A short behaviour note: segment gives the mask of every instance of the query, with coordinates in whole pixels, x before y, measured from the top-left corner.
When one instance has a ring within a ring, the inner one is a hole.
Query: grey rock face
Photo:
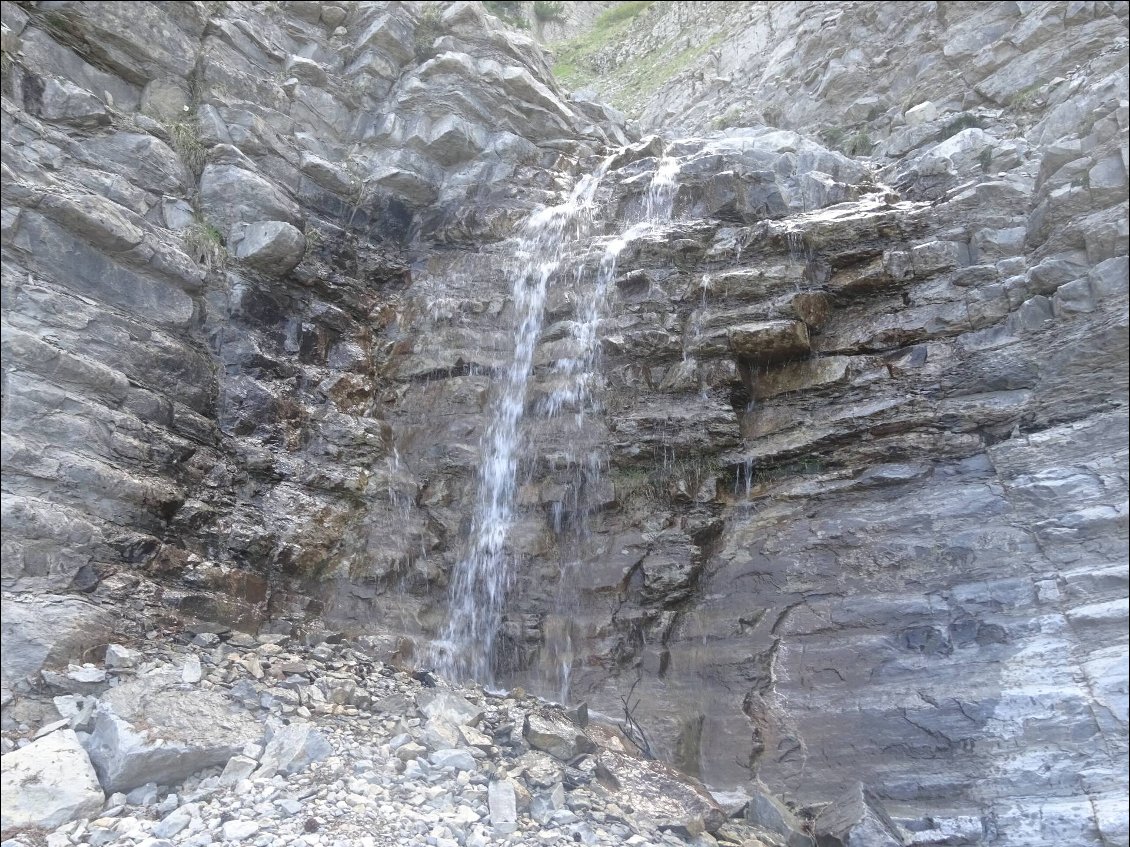
[[[327,7],[315,23],[251,6],[144,8],[132,17],[112,5],[26,11],[7,3],[5,101],[3,194],[5,417],[4,589],[90,587],[96,565],[154,568],[167,574],[193,571],[195,587],[168,595],[172,604],[252,625],[263,615],[268,558],[301,582],[376,564],[373,574],[388,574],[408,561],[400,539],[369,523],[367,499],[408,497],[408,475],[391,487],[379,479],[394,441],[381,394],[390,342],[372,335],[393,313],[408,276],[401,242],[415,226],[465,225],[418,207],[445,192],[445,207],[456,208],[486,180],[510,218],[531,204],[500,182],[520,168],[547,175],[559,152],[542,153],[534,141],[607,137],[599,122],[573,114],[548,76],[542,55],[528,38],[517,48],[497,25],[463,11],[446,22],[449,62],[416,57],[412,44],[419,16],[408,6]],[[387,587],[366,577],[330,605],[368,605]],[[452,95],[422,110],[433,75],[451,79]],[[502,131],[490,113],[504,102],[508,116]],[[478,75],[489,72],[504,89],[490,90]],[[463,135],[481,145],[457,154]],[[214,588],[233,599],[216,605]],[[422,538],[426,521],[408,529]]]
[[[1126,92],[1124,6],[1052,2],[1024,4],[654,4],[632,22],[608,69],[655,49],[674,73],[639,113],[666,134],[616,156],[602,185],[594,241],[578,245],[551,290],[528,399],[521,488],[509,547],[518,566],[496,666],[503,680],[619,714],[634,685],[635,715],[657,754],[715,785],[748,785],[754,777],[800,804],[826,803],[859,778],[922,840],[978,831],[992,844],[1042,845],[1125,841],[1126,678]],[[505,31],[473,3],[453,4],[436,24],[409,5],[80,4],[43,8],[6,3],[3,193],[5,703],[24,678],[111,640],[101,614],[71,612],[72,597],[8,618],[34,592],[93,591],[97,601],[122,605],[147,592],[175,611],[247,630],[374,629],[383,655],[421,656],[442,625],[449,572],[461,554],[493,386],[512,358],[511,236],[533,208],[557,202],[630,132],[611,110],[562,94],[533,41]],[[547,414],[607,244],[642,215],[662,156],[679,159],[672,223],[625,244],[602,311],[595,403],[582,418]],[[474,706],[429,715],[430,742],[482,750]],[[356,703],[352,685],[324,682],[303,708]],[[567,756],[578,736],[567,725],[544,743]],[[429,747],[407,742],[396,752],[426,769]],[[547,792],[564,771],[545,755]],[[247,662],[265,677],[276,671],[267,655]],[[675,139],[678,126],[712,137]]]

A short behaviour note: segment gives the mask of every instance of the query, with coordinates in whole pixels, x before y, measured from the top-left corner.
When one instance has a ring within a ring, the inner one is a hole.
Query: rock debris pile
[[[505,693],[451,685],[427,672],[398,669],[375,659],[373,638],[348,641],[335,633],[309,639],[267,633],[254,636],[209,624],[191,624],[179,631],[149,631],[144,649],[109,643],[101,660],[40,672],[37,686],[13,702],[3,736],[4,847],[135,845],[139,847],[204,847],[215,844],[331,846],[425,844],[437,847],[477,847],[490,844],[533,845],[732,845],[776,847],[814,845],[811,827],[768,794],[713,791],[658,761],[648,759],[617,722],[579,707],[567,708],[530,697],[519,688]],[[835,810],[835,825],[846,831],[871,822],[866,802],[853,821],[851,804]]]

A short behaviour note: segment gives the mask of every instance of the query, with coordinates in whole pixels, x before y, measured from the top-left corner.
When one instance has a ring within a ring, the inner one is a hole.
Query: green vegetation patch
[[[186,120],[171,123],[166,126],[173,147],[195,177],[199,177],[203,170],[206,160],[207,151],[200,138],[196,115],[191,115]]]
[[[875,145],[868,132],[864,129],[849,131],[841,127],[830,127],[822,130],[817,134],[823,144],[830,149],[838,150],[849,156],[861,156],[869,154]]]
[[[413,35],[414,54],[418,62],[428,61],[435,53],[433,46],[435,40],[443,35],[442,14],[438,5],[432,5],[424,8],[416,25]]]
[[[567,16],[564,2],[557,0],[535,0],[533,7],[533,13],[535,18],[542,23],[557,22],[562,22],[566,20]]]
[[[223,269],[226,263],[228,254],[221,234],[217,228],[209,223],[199,220],[184,229],[181,234],[183,246],[187,254],[197,263],[209,271]]]
[[[628,0],[601,13],[594,22],[594,29],[601,30],[621,22],[630,20],[652,5],[652,0]]]
[[[645,54],[611,69],[603,66],[596,58],[604,48],[621,41],[635,18],[652,3],[624,3],[610,9],[597,18],[591,30],[578,37],[555,48],[557,62],[553,69],[555,77],[564,87],[575,90],[602,81],[602,93],[612,105],[632,116],[638,116],[645,101],[670,80],[688,68],[723,40],[725,34],[719,33],[701,43],[675,52],[671,44],[661,46]]]
[[[724,468],[716,456],[697,452],[688,455],[667,459],[650,466],[632,466],[614,469],[610,476],[616,498],[622,509],[630,512],[643,511],[693,496],[710,478],[717,479]]]

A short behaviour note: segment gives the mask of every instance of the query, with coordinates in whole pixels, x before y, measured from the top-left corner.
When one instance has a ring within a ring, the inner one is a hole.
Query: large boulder
[[[71,660],[83,659],[109,642],[114,619],[103,609],[79,597],[46,594],[36,595],[19,594],[3,596],[0,650],[0,662],[5,688],[14,687],[47,666],[65,667]]]
[[[233,226],[230,244],[232,256],[271,276],[281,277],[295,268],[302,259],[305,251],[306,239],[302,232],[292,225],[283,221],[258,221],[251,223],[238,223]]]
[[[748,805],[745,810],[745,818],[749,823],[778,837],[789,847],[811,847],[815,843],[812,837],[802,832],[802,824],[786,806],[762,787],[755,787],[750,796]]]
[[[904,847],[906,840],[898,825],[893,822],[874,793],[858,782],[824,809],[816,819],[814,826],[819,847]]]
[[[421,715],[430,720],[442,720],[455,726],[476,726],[483,717],[483,709],[457,694],[439,688],[419,693],[417,700],[417,706]]]
[[[209,163],[204,169],[199,184],[201,209],[208,221],[214,223],[225,235],[233,236],[235,224],[262,221],[284,221],[294,224],[300,223],[301,214],[297,205],[272,183],[249,168],[255,167],[236,151],[225,149],[220,154],[221,160]],[[222,153],[230,153],[229,158],[223,158]]]
[[[3,799],[0,832],[26,827],[52,829],[77,818],[92,817],[101,809],[105,799],[96,774],[87,755],[73,730],[66,728],[51,732],[22,748],[5,755],[0,760]]]
[[[560,708],[545,707],[526,715],[523,727],[523,737],[535,749],[543,751],[563,761],[567,761],[583,753],[593,752],[597,747],[584,733]]]
[[[333,750],[326,737],[309,723],[301,721],[274,728],[261,759],[257,776],[268,777],[277,772],[289,775],[300,771],[332,754]]]
[[[508,780],[494,780],[488,784],[488,806],[491,825],[501,832],[510,832],[516,830],[517,814],[517,798],[514,784]]]
[[[95,709],[93,732],[85,744],[103,788],[108,792],[126,792],[144,783],[175,784],[201,769],[224,764],[248,744],[262,740],[265,727],[242,710],[234,708],[231,700],[219,691],[201,689],[181,682],[179,672],[163,670],[131,680],[108,691]]]
[[[731,327],[728,332],[730,350],[736,355],[762,361],[778,360],[807,355],[810,350],[810,342],[806,324],[799,321],[775,320],[764,322],[749,323]]]
[[[680,831],[693,837],[705,831],[714,832],[727,822],[726,813],[701,784],[664,763],[652,760],[646,760],[606,749],[597,755],[597,777],[612,792],[617,804],[630,806],[639,814],[651,820],[660,828]]]

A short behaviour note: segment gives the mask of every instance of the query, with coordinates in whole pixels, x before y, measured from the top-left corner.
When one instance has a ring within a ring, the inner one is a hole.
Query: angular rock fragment
[[[438,768],[450,767],[462,771],[474,771],[477,767],[473,755],[467,750],[456,748],[438,749],[429,757],[429,761]]]
[[[813,838],[802,831],[802,823],[785,805],[763,788],[754,787],[745,814],[746,820],[753,825],[769,832],[783,840],[787,847],[811,847],[814,843]]]
[[[7,832],[15,828],[32,827],[52,829],[77,818],[94,816],[102,807],[104,796],[94,769],[74,731],[68,728],[56,730],[1,758],[3,803],[0,830]]]
[[[903,847],[905,839],[900,829],[891,819],[874,793],[858,782],[821,811],[814,824],[818,847]]]
[[[289,775],[303,770],[313,763],[321,760],[332,754],[333,749],[324,735],[309,723],[298,721],[274,730],[260,760],[260,766],[256,773],[262,776],[278,772]]]
[[[546,752],[558,759],[567,761],[583,753],[593,752],[596,748],[592,741],[559,708],[545,707],[526,716],[523,727],[523,736],[533,748]]]
[[[517,813],[517,800],[514,785],[508,780],[497,780],[489,783],[488,790],[488,805],[491,823],[499,832],[511,832],[516,829]]]
[[[417,705],[420,712],[425,718],[432,719],[438,718],[456,726],[468,725],[475,726],[482,720],[483,710],[458,694],[440,689],[421,692],[417,698]]]
[[[0,643],[0,666],[5,680],[13,684],[39,672],[46,665],[65,665],[68,659],[78,658],[109,640],[113,619],[105,610],[77,597],[43,594],[8,596],[3,597],[2,636]]]
[[[597,755],[597,777],[605,787],[613,791],[618,803],[628,805],[654,822],[661,828],[681,830],[692,836],[706,832],[716,832],[727,820],[726,814],[703,786],[665,763],[637,758],[605,749]]]
[[[728,333],[729,347],[734,355],[745,357],[759,361],[770,361],[790,358],[807,354],[810,350],[808,327],[801,321],[776,320],[764,322],[743,324],[729,328]]]
[[[85,745],[104,789],[109,792],[126,791],[149,782],[166,785],[173,784],[204,768],[224,764],[247,744],[256,742],[263,736],[263,726],[245,713],[235,711],[231,700],[220,691],[185,687],[177,672],[159,672],[140,677],[108,690],[95,710],[93,731]]]
[[[234,257],[271,276],[282,276],[294,269],[302,259],[305,249],[305,236],[295,227],[283,221],[258,221],[250,224],[237,223],[233,228],[229,244]]]

